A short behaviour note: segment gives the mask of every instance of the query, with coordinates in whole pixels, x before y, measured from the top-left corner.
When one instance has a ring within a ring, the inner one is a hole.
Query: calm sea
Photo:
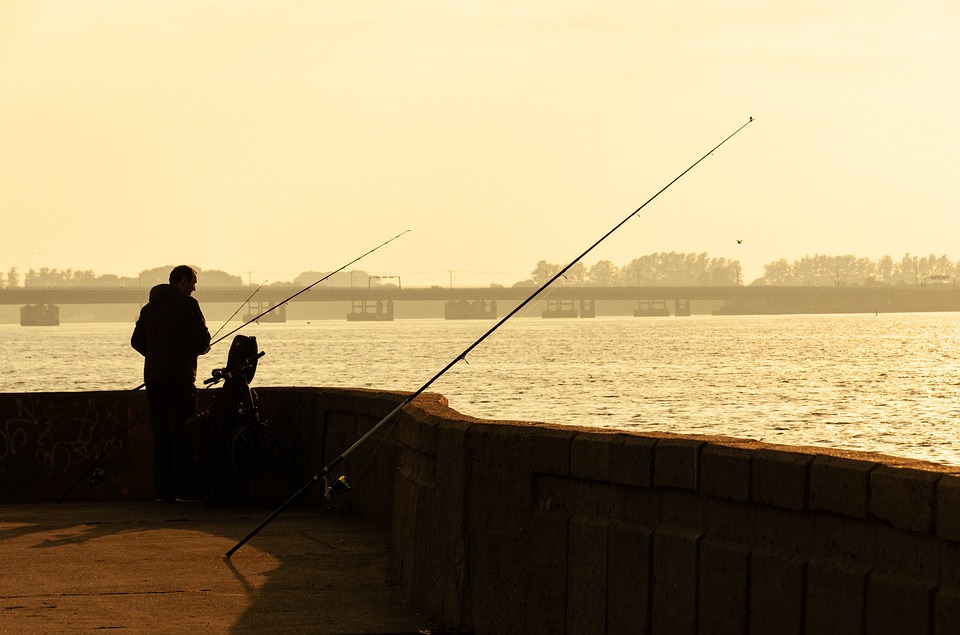
[[[703,316],[659,318],[607,317],[573,320],[514,317],[428,389],[445,395],[453,408],[468,415],[501,420],[525,420],[629,430],[728,435],[779,443],[813,445],[880,452],[959,465],[960,313],[780,316]],[[450,321],[428,319],[370,323],[327,320],[251,325],[240,332],[257,337],[263,356],[253,386],[340,386],[412,391],[418,389],[491,327],[492,321]],[[58,327],[0,326],[0,392],[119,390],[136,388],[141,382],[142,359],[129,346],[131,324],[63,324]],[[201,359],[200,376],[225,363],[229,338]]]

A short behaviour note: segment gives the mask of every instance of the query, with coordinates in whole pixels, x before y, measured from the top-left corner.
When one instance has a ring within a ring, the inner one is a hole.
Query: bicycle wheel
[[[276,507],[292,495],[294,484],[293,465],[287,450],[275,433],[262,423],[250,423],[239,428],[232,435],[229,446],[232,468],[242,496],[250,502],[265,507]]]

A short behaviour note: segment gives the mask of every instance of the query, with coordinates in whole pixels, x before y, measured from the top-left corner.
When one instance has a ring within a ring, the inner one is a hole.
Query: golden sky
[[[761,275],[763,263],[818,254],[870,257],[937,254],[960,260],[960,6],[951,0],[727,0],[723,3],[677,0],[331,2],[286,0],[0,0],[0,271],[44,267],[124,274],[182,262],[262,281],[291,280],[299,271],[331,271],[406,228],[412,232],[355,266],[380,275],[401,275],[404,286],[447,284],[507,283],[526,278],[540,259],[566,264],[751,116],[757,120],[667,191],[584,260],[627,264],[632,258],[665,250],[741,260],[747,282]]]

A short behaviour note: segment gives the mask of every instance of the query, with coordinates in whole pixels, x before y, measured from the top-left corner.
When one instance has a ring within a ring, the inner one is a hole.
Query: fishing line
[[[210,346],[212,346],[237,332],[251,323],[255,322],[272,311],[286,304],[295,298],[304,293],[355,263],[385,246],[405,234],[412,231],[408,229],[393,237],[345,264],[339,268],[325,275],[308,286],[248,320],[241,325],[222,336],[218,339],[212,341]]]
[[[412,235],[436,250],[450,256],[459,262],[469,267],[469,269],[452,269],[448,268],[434,271],[418,272],[409,272],[412,273],[424,273],[431,274],[454,273],[497,275],[518,275],[516,274],[527,275],[523,272],[511,271],[485,271],[482,266],[463,257],[463,255],[447,248],[431,240],[418,232],[414,231]]]
[[[478,268],[478,266],[462,257],[460,254],[453,252],[421,235],[417,232],[413,232],[413,235],[439,251],[441,251],[451,256],[461,262],[475,268]]]
[[[560,270],[456,357],[417,390],[406,397],[389,413],[352,445],[303,486],[225,554],[227,559],[258,533],[291,504],[316,483],[326,479],[326,475],[416,398],[424,392],[438,379],[469,354],[501,326],[533,300],[542,292],[611,235],[635,216],[656,198],[753,121],[753,116],[681,173],[596,241],[581,254]]]

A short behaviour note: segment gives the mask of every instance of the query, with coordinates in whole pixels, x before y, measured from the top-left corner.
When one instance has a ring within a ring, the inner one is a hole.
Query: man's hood
[[[172,284],[160,284],[153,287],[150,292],[149,301],[156,304],[163,304],[167,302],[171,299],[181,294],[180,290]]]

